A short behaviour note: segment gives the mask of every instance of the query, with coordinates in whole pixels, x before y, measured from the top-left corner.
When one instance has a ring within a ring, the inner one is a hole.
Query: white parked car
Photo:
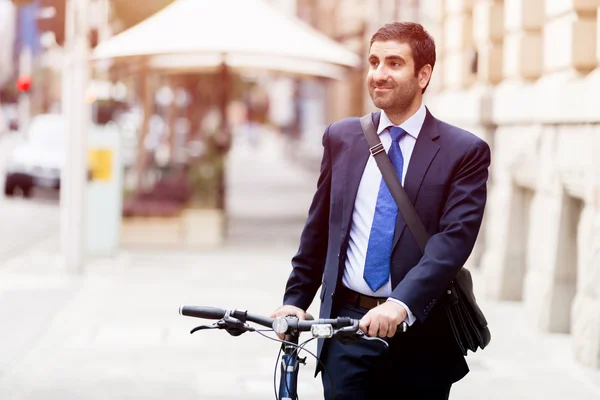
[[[6,166],[5,195],[12,196],[19,190],[25,197],[29,197],[34,187],[59,189],[61,172],[65,159],[65,150],[66,128],[63,116],[59,114],[41,114],[32,118],[27,134],[27,140],[15,148]]]

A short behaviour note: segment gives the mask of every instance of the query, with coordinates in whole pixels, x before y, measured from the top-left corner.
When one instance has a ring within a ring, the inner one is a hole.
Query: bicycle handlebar
[[[331,325],[335,329],[351,326],[355,320],[345,317],[330,319],[300,320],[293,318],[286,318],[289,328],[301,331],[310,331],[313,325]],[[227,313],[227,310],[208,306],[181,306],[179,312],[181,315],[206,319],[223,319]],[[272,318],[254,314],[251,314],[241,310],[232,310],[232,316],[237,318],[242,317],[246,320],[267,327],[272,327],[276,318]]]
[[[220,319],[224,317],[226,310],[215,307],[201,306],[181,306],[179,312],[181,315],[200,318],[209,319]]]
[[[179,312],[181,315],[206,319],[221,320],[226,319],[225,325],[234,328],[234,332],[240,332],[240,330],[244,330],[243,325],[248,321],[256,323],[265,327],[271,328],[277,333],[286,333],[294,331],[311,331],[314,337],[330,337],[335,334],[344,335],[344,334],[351,335],[366,336],[359,328],[359,320],[346,317],[339,317],[334,319],[300,320],[295,316],[273,318],[249,313],[245,310],[226,310],[219,308],[207,306],[181,306]],[[406,332],[408,328],[408,324],[404,321],[398,326],[398,331],[402,332]]]

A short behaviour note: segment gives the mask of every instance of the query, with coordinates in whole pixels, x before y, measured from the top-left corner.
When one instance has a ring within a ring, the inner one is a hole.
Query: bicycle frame
[[[297,400],[297,382],[300,365],[305,363],[303,359],[298,357],[298,348],[288,343],[283,343],[282,345],[284,352],[282,358],[280,371],[281,373],[278,395],[278,400]],[[296,331],[291,334],[285,336],[285,341],[298,345],[299,333]]]

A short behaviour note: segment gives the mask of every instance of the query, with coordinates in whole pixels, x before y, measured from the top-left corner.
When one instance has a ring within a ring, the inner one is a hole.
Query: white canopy
[[[223,62],[231,68],[245,72],[256,72],[265,71],[289,73],[296,75],[317,76],[335,79],[343,79],[345,75],[344,67],[330,63],[285,57],[243,54],[228,54],[223,56],[216,54],[193,54],[191,55],[169,55],[153,56],[149,61],[150,68],[167,74],[171,73],[200,72],[215,72]]]
[[[210,68],[224,61],[232,67],[266,69],[295,73],[335,77],[341,66],[354,67],[361,61],[357,55],[298,19],[282,15],[260,0],[177,0],[141,23],[99,44],[93,53],[93,59],[117,58],[135,56],[150,56],[150,66],[159,69],[182,70]]]

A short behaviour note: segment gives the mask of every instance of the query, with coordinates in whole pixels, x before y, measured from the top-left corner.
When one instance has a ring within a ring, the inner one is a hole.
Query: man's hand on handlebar
[[[296,315],[299,320],[306,320],[306,312],[300,308],[292,305],[283,305],[274,311],[270,316],[272,318],[276,318],[282,316]],[[285,339],[285,334],[277,334],[277,337],[281,340]]]
[[[366,334],[371,337],[387,337],[391,338],[395,335],[397,328],[407,317],[407,311],[400,305],[391,301],[387,301],[383,303],[367,312],[360,321],[359,327]]]

